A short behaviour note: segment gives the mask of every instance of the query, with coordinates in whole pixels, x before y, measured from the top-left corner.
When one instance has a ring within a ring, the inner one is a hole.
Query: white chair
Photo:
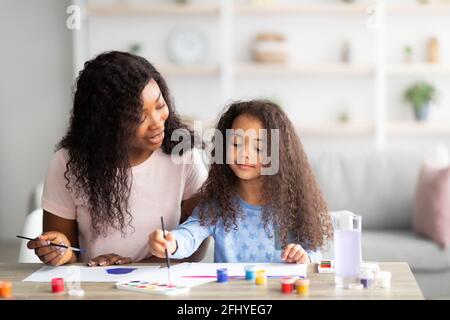
[[[24,229],[23,230],[22,235],[33,238],[41,234],[43,225],[42,226],[43,214],[43,209],[37,209],[27,215],[24,225]],[[39,263],[41,262],[37,256],[35,255],[34,250],[27,249],[27,244],[28,240],[22,240],[21,242],[19,254],[19,263]]]
[[[30,211],[42,208],[41,201],[42,196],[43,192],[43,182],[40,182],[35,188],[33,192],[33,197],[32,206],[30,209]]]

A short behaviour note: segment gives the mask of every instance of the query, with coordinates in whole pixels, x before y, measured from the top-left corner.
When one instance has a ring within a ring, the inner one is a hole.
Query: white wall
[[[72,69],[71,33],[66,27],[66,11],[69,1],[55,0],[1,0],[0,11],[0,37],[1,41],[0,60],[0,213],[0,240],[10,240],[21,231],[23,222],[28,210],[31,191],[43,178],[55,145],[61,137],[67,125],[71,103]]]

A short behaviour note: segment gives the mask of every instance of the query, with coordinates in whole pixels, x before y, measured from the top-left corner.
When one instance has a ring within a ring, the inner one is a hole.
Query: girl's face
[[[139,126],[132,143],[132,148],[142,152],[152,152],[161,147],[164,137],[164,125],[169,115],[169,110],[163,96],[157,83],[152,79],[144,88],[142,92],[143,107],[143,111]]]
[[[230,162],[229,165],[231,169],[237,177],[243,180],[251,180],[259,178],[261,174],[262,163],[261,162],[261,156],[264,147],[263,142],[259,138],[259,132],[263,127],[261,121],[249,115],[242,114],[233,121],[232,128],[235,133],[230,137],[231,139],[228,149],[228,158]],[[242,135],[243,132],[253,132],[257,135]]]

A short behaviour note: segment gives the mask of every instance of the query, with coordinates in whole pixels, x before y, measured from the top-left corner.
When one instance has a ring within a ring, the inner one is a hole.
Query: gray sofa
[[[374,150],[364,150],[326,151],[308,152],[309,159],[328,204],[330,211],[343,210],[349,210],[362,216],[363,231],[362,236],[363,259],[367,261],[407,261],[423,293],[426,298],[450,298],[450,250],[443,250],[433,242],[415,234],[411,227],[416,181],[420,166],[426,154],[430,151],[403,148],[383,150],[381,153]]]

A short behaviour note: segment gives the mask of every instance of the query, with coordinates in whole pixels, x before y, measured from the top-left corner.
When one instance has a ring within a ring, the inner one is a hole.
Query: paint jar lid
[[[77,289],[73,288],[75,289],[70,289],[68,293],[70,295],[68,296],[80,297],[84,297],[85,293],[86,292],[82,289]]]
[[[282,278],[281,281],[282,284],[294,284],[296,282],[297,278],[293,277],[285,277],[287,278]]]
[[[391,280],[392,275],[391,272],[387,271],[380,271],[378,274],[378,278],[382,280]]]
[[[368,270],[364,270],[360,272],[360,276],[358,276],[362,279],[373,279],[374,277],[374,273],[372,271]]]
[[[256,270],[256,266],[252,265],[246,265],[244,269],[246,271],[254,271]]]
[[[379,264],[375,262],[365,262],[361,263],[360,269],[361,273],[363,271],[370,271],[374,273],[375,274],[379,272],[380,271]]]
[[[363,287],[364,286],[360,283],[351,283],[347,285],[348,289],[362,289]]]
[[[227,274],[228,270],[227,268],[221,268],[217,269],[217,274]]]
[[[301,278],[302,279],[298,279],[295,281],[295,285],[298,286],[308,286],[310,284],[310,280],[309,279]]]

